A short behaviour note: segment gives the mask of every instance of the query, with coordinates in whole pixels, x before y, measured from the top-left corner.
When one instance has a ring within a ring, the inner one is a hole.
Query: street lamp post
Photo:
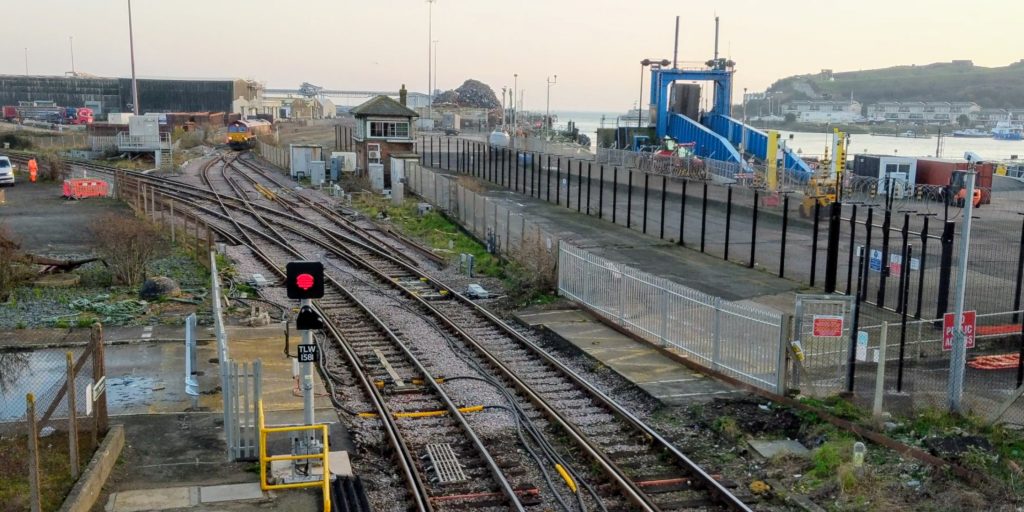
[[[643,95],[643,87],[644,69],[652,62],[648,59],[641,60],[640,90],[638,105],[638,122],[637,129],[642,128],[642,117],[643,105],[642,101]]]
[[[514,72],[514,83],[510,102],[512,110],[512,123],[513,139],[517,126],[518,104],[516,94],[517,96],[518,88],[517,84],[518,82],[518,74]]]
[[[131,0],[128,0],[129,35],[130,39],[130,54],[132,78],[132,89],[133,111],[134,115],[138,116],[140,111],[139,106],[138,90],[135,67],[134,50],[133,30],[131,4]]]
[[[431,91],[436,90],[437,72],[437,44],[440,40],[433,40],[433,84],[431,87]]]
[[[551,86],[557,84],[557,75],[555,75],[553,80],[549,77],[547,80],[547,88],[546,111],[545,124],[547,129],[550,130],[552,126],[550,114],[550,90]]]
[[[740,155],[745,158],[744,152],[745,150],[746,135],[747,117],[747,88],[743,88],[743,122],[741,138],[740,145]]]
[[[507,86],[502,86],[502,110],[501,125],[503,130],[506,129],[506,116],[507,112],[506,101],[507,90],[508,90]]]
[[[432,9],[433,3],[437,0],[425,0],[428,4],[428,119],[433,120],[432,115],[433,91],[432,58],[432,52],[431,45],[433,40],[432,35]]]

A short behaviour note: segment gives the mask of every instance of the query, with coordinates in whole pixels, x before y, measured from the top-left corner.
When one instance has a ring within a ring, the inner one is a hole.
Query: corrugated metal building
[[[71,106],[80,107],[98,104],[103,106],[102,112],[107,112],[121,104],[121,98],[117,79],[93,77],[88,78],[74,77],[0,75],[0,105],[16,105],[21,101],[52,101],[61,106]]]
[[[132,100],[131,79],[123,78],[0,75],[0,105],[16,105],[21,101],[52,101],[61,106],[91,107],[100,115],[112,112],[130,112]],[[254,92],[249,83],[243,80],[193,80],[139,79],[138,83],[141,113],[218,111],[232,112],[232,102],[238,97],[254,97]]]

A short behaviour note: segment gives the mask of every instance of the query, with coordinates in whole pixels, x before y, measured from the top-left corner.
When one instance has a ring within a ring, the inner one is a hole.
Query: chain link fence
[[[950,367],[951,351],[947,343],[944,348],[942,320],[919,320],[905,322],[891,322],[863,326],[859,330],[867,335],[856,351],[855,397],[866,406],[870,406],[879,374],[879,362],[882,358],[881,341],[885,330],[884,370],[885,410],[903,416],[925,409],[947,410],[949,406]],[[1024,378],[1019,358],[1021,347],[1019,335],[1005,332],[1001,325],[1010,324],[1024,316],[1022,310],[978,315],[974,346],[968,349],[964,376],[962,402],[965,411],[988,421],[1024,425],[1024,399],[1020,399],[1019,390]]]
[[[0,490],[0,502],[10,506],[4,510],[57,510],[65,495],[98,445],[107,428],[106,385],[102,328],[97,324],[91,329],[76,329],[68,331],[34,331],[24,339],[0,348],[0,471],[8,476],[8,486]]]

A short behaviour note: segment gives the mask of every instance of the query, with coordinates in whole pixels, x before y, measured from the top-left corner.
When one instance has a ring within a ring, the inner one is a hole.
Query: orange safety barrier
[[[63,197],[71,199],[81,199],[91,197],[106,197],[108,194],[108,183],[102,180],[88,179],[66,179],[63,184]]]
[[[982,370],[993,370],[1014,369],[1018,367],[1019,361],[1019,354],[1013,353],[1005,354],[981,356],[974,358],[967,363],[971,368]]]
[[[994,335],[998,335],[1017,334],[1021,332],[1021,328],[1020,324],[1007,324],[1005,325],[981,326],[977,326],[977,333],[979,336]]]

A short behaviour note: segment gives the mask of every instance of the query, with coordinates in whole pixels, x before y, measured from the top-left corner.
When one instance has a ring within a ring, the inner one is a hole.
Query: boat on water
[[[1006,121],[999,121],[996,126],[992,131],[992,137],[997,140],[1024,140],[1024,124],[1018,122]]]
[[[992,137],[992,133],[987,131],[973,128],[967,128],[969,129],[957,130],[952,133],[952,137],[965,138],[987,138]]]
[[[907,131],[900,133],[895,136],[904,138],[927,139],[931,139],[931,135],[923,134],[920,135],[911,130],[907,130]]]

